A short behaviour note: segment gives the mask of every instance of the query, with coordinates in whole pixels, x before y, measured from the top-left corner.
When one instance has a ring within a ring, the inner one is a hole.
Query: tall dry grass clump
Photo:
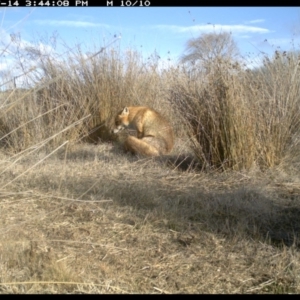
[[[255,124],[251,113],[249,101],[244,95],[245,91],[243,82],[239,80],[239,74],[238,70],[232,68],[228,72],[229,64],[224,62],[220,62],[207,73],[199,71],[192,73],[188,70],[182,68],[181,75],[174,78],[174,86],[171,95],[171,100],[181,113],[185,121],[188,125],[188,134],[192,143],[192,148],[196,156],[204,168],[217,167],[239,169],[245,167],[250,167],[254,159],[255,152],[254,148],[255,130]]]
[[[1,144],[15,153],[41,143],[51,148],[57,147],[66,141],[77,141],[82,140],[96,142],[100,140],[107,140],[114,139],[110,132],[110,121],[113,115],[125,105],[143,105],[158,106],[161,95],[161,85],[155,57],[150,57],[146,64],[139,53],[129,50],[123,54],[114,48],[104,48],[95,55],[83,55],[81,49],[78,47],[63,58],[50,55],[43,55],[35,49],[22,50],[25,58],[29,56],[35,59],[36,65],[27,76],[31,83],[30,88],[22,89],[15,88],[0,94],[0,124]]]
[[[271,60],[266,57],[264,59],[263,67],[248,73],[245,75],[247,80],[247,96],[253,98],[257,103],[257,108],[255,112],[256,128],[256,144],[257,160],[259,164],[268,167],[278,164],[290,148],[297,146],[295,142],[300,133],[300,60],[300,56],[295,52],[288,53],[275,51],[273,58]]]
[[[263,168],[273,166],[280,162],[286,150],[291,144],[294,135],[300,132],[300,102],[299,98],[300,86],[299,58],[294,55],[281,54],[277,53],[272,61],[265,59],[264,66],[256,70],[243,71],[238,63],[233,64],[225,60],[216,60],[210,64],[210,68],[194,70],[183,68],[178,77],[174,75],[172,92],[170,98],[180,112],[188,126],[188,134],[191,139],[193,151],[204,168],[241,169],[248,169],[256,163]]]

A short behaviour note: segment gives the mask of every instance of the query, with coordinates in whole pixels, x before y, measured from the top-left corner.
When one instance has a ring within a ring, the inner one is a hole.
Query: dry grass
[[[299,215],[300,211],[299,102],[299,89],[297,59],[288,63],[268,64],[257,73],[240,70],[238,74],[226,72],[226,65],[219,73],[215,71],[204,78],[198,77],[192,78],[181,68],[159,71],[156,56],[146,64],[138,54],[130,51],[124,54],[104,48],[99,56],[83,57],[79,48],[60,64],[51,57],[40,57],[44,77],[33,71],[34,86],[28,90],[14,89],[0,94],[0,129],[1,139],[0,168],[0,292],[5,293],[300,293]],[[142,158],[124,154],[119,143],[101,143],[101,140],[114,140],[109,131],[112,116],[124,105],[149,105],[168,117],[175,129],[176,145],[172,155],[155,158]],[[99,145],[79,143],[88,139]],[[279,80],[284,70],[285,80]]]
[[[299,100],[300,86],[300,57],[295,54],[280,53],[276,51],[273,59],[264,58],[264,65],[260,69],[251,71],[242,69],[240,64],[229,61],[215,60],[209,70],[201,69],[194,73],[184,68],[174,75],[172,90],[169,96],[170,100],[184,118],[188,128],[187,132],[193,143],[193,150],[203,168],[216,168],[240,170],[252,168],[255,164],[262,168],[268,168],[277,165],[284,157],[287,149],[291,147],[292,139],[299,136],[300,128],[300,104]]]
[[[1,241],[1,283],[0,288],[3,293],[300,293],[299,273],[300,269],[299,243],[296,238],[300,229],[299,215],[300,179],[288,176],[283,168],[264,174],[257,170],[245,173],[233,172],[225,173],[202,173],[177,171],[167,167],[167,161],[137,158],[126,155],[109,145],[94,146],[79,145],[67,151],[63,150],[45,160],[45,155],[40,154],[41,164],[34,169],[28,170],[36,161],[36,156],[29,156],[5,172],[3,179],[9,185],[1,191],[1,223],[0,227]],[[10,157],[2,155],[1,160],[2,168],[12,163]],[[182,143],[178,142],[174,152],[180,153]],[[24,172],[28,173],[11,182]]]
[[[124,106],[147,104],[156,109],[171,116],[172,112],[166,104],[166,91],[163,87],[157,66],[157,62],[150,61],[144,62],[140,54],[134,51],[128,51],[124,54],[112,49],[103,48],[98,55],[93,54],[88,57],[83,56],[82,50],[78,47],[63,60],[58,60],[50,55],[37,57],[39,59],[40,69],[33,69],[29,78],[34,84],[31,89],[14,89],[4,92],[0,92],[0,143],[8,151],[15,153],[22,151],[41,143],[50,150],[60,145],[67,140],[72,141],[82,140],[96,143],[100,140],[105,141],[116,139],[110,132],[111,122],[116,113]],[[25,52],[23,60],[27,56]]]

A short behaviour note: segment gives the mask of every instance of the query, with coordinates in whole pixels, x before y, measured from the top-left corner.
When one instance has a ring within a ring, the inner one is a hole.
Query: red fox
[[[135,107],[126,107],[118,113],[115,119],[115,126],[113,132],[117,133],[125,128],[131,128],[137,130],[137,137],[132,136],[128,136],[124,144],[125,150],[135,154],[139,154],[147,156],[156,156],[166,154],[172,150],[174,143],[174,135],[172,127],[165,118],[153,109],[146,107],[137,106]]]

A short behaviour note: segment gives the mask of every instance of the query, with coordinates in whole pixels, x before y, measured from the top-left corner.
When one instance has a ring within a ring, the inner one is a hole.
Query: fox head
[[[113,132],[113,133],[117,133],[122,130],[129,126],[129,121],[128,119],[129,111],[128,107],[125,107],[122,111],[118,113],[115,119],[114,127]]]

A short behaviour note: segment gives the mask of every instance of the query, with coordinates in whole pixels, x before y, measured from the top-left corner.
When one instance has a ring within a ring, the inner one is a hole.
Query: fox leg
[[[146,138],[140,139],[137,138],[133,136],[129,136],[125,142],[124,145],[124,147],[126,151],[130,151],[133,154],[141,154],[147,156],[157,156],[160,154],[157,148],[145,141]]]

